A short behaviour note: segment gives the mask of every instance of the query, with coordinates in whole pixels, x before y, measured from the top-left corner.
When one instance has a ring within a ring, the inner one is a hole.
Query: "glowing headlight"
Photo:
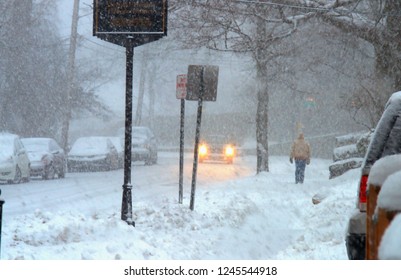
[[[225,155],[228,157],[232,157],[234,154],[234,148],[232,146],[228,145],[227,147],[226,145],[225,151]]]
[[[201,144],[203,145],[200,145],[199,150],[199,155],[204,156],[207,154],[208,150],[206,145],[205,144]]]

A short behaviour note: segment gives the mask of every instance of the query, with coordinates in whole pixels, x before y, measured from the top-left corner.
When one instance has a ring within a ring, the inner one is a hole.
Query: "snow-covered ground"
[[[339,177],[329,181],[328,160],[313,158],[306,170],[305,184],[294,184],[294,166],[289,163],[288,157],[270,156],[270,172],[256,175],[255,156],[239,157],[233,165],[214,163],[200,164],[197,177],[195,207],[193,212],[189,208],[192,173],[192,155],[186,155],[184,175],[184,204],[178,204],[178,155],[174,153],[160,153],[158,165],[144,166],[140,163],[134,163],[132,174],[134,228],[120,219],[123,176],[123,170],[88,173],[68,173],[65,179],[46,181],[32,179],[31,182],[17,185],[0,185],[5,202],[3,212],[2,259],[67,260],[91,259],[96,260],[265,260],[347,260],[344,238],[347,220],[354,208],[359,169],[351,170]],[[311,198],[317,194],[324,198],[320,204],[313,204]]]

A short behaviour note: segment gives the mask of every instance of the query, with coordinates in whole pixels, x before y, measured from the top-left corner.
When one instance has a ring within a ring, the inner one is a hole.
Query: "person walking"
[[[311,149],[309,144],[304,138],[304,134],[300,133],[297,138],[293,143],[291,148],[290,159],[290,163],[293,163],[294,159],[295,161],[295,183],[301,183],[301,185],[304,181],[305,172],[306,166],[310,164],[310,159]]]

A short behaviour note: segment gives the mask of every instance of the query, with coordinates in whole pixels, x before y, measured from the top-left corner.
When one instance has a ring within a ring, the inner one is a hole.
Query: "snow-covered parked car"
[[[151,165],[157,163],[158,155],[158,146],[156,138],[152,130],[145,126],[132,126],[131,151],[131,157],[132,161],[144,161],[146,165]],[[117,135],[121,138],[121,142],[124,143],[125,133],[125,127],[123,127],[118,130]]]
[[[367,219],[366,213],[367,205],[367,186],[371,169],[374,163],[378,160],[386,156],[400,154],[401,150],[401,91],[392,94],[387,103],[384,111],[371,137],[361,168],[361,176],[359,182],[357,201],[357,208],[350,218],[348,222],[346,237],[346,248],[349,259],[365,259]]]
[[[64,151],[53,138],[22,138],[21,140],[28,154],[31,164],[31,169],[30,174],[32,177],[39,176],[45,179],[54,179],[57,173],[58,178],[64,178],[66,171],[66,159]]]
[[[136,126],[132,126],[132,161],[145,161],[145,164],[148,165],[156,164],[158,157],[158,151],[157,142],[155,137],[152,131],[148,127]]]
[[[1,132],[0,135],[0,182],[13,183],[20,183],[22,180],[29,181],[30,177],[30,161],[28,157],[27,153],[21,141],[19,136],[11,133]]]
[[[118,166],[119,168],[123,168],[124,164],[124,146],[121,138],[116,136],[114,137],[108,137],[111,141],[115,147],[117,151],[118,157]]]
[[[69,171],[90,171],[109,170],[113,170],[118,168],[118,154],[117,150],[112,142],[109,137],[99,136],[93,136],[89,137],[82,137],[76,140],[73,145],[68,155],[67,163]]]

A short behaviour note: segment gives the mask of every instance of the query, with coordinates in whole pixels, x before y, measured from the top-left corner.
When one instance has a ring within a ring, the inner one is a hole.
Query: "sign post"
[[[132,218],[132,195],[131,172],[131,156],[132,158],[131,150],[132,144],[131,140],[132,136],[132,92],[133,66],[134,48],[127,43],[126,50],[126,82],[125,105],[125,119],[124,154],[124,176],[122,201],[121,212],[121,220],[125,221],[129,224],[135,226],[135,223]]]
[[[136,226],[132,218],[132,195],[131,172],[132,120],[132,90],[134,47],[155,41],[167,35],[167,0],[151,1],[153,0],[94,0],[93,5],[94,9],[93,18],[93,35],[103,40],[122,46],[126,48],[126,79],[125,114],[125,131],[124,150],[125,154],[124,165],[124,177],[121,213],[121,219],[125,221],[130,225]]]
[[[191,65],[188,67],[187,86],[187,91],[186,100],[197,100],[198,102],[197,119],[195,137],[194,157],[192,177],[191,188],[190,209],[194,210],[196,183],[198,160],[199,144],[201,124],[203,101],[216,101],[217,92],[218,72],[218,66],[200,65]]]
[[[183,204],[183,180],[184,158],[184,135],[185,113],[185,100],[187,89],[186,90],[187,80],[187,74],[177,75],[176,90],[176,95],[177,99],[181,99],[181,107],[180,130],[180,149],[179,172],[179,204]]]
[[[2,199],[1,198],[0,196],[0,258],[1,260],[1,243],[2,227],[2,218],[3,204],[6,202]],[[1,188],[0,190],[0,194],[1,196]]]

